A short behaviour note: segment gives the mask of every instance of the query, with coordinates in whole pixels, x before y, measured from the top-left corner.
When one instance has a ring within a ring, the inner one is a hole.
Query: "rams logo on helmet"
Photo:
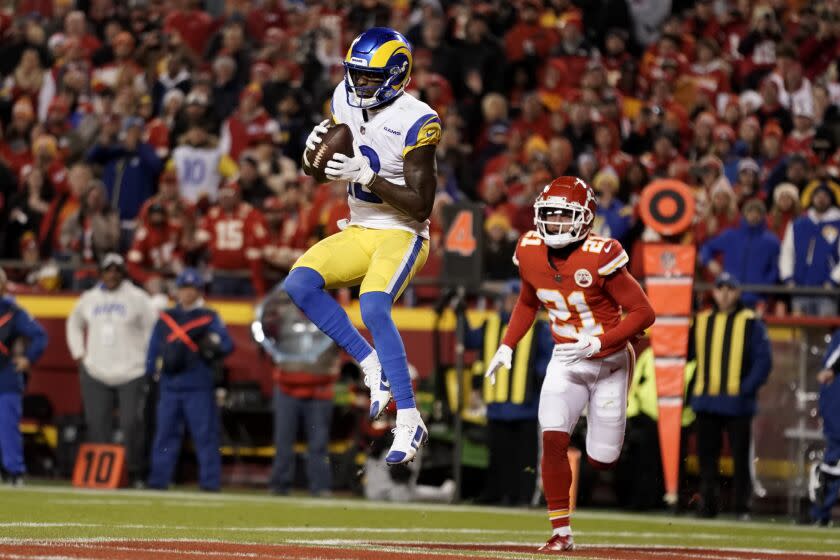
[[[347,53],[344,63],[345,69],[345,84],[348,104],[353,107],[362,108],[373,108],[393,100],[403,92],[409,81],[413,62],[411,45],[400,33],[388,28],[370,28],[355,39]]]

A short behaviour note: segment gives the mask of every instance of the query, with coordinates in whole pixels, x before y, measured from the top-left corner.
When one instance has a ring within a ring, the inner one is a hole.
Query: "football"
[[[320,183],[328,182],[330,180],[325,176],[326,165],[336,153],[342,153],[348,156],[353,156],[353,137],[352,132],[349,126],[345,124],[338,124],[329,127],[327,132],[322,135],[322,141],[317,145],[315,150],[306,150],[305,155],[306,159],[310,164],[313,177]]]

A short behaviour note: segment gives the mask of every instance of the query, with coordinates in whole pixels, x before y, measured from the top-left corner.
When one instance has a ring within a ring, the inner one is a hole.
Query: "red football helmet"
[[[548,247],[560,248],[585,238],[590,233],[597,206],[593,190],[584,180],[573,176],[562,176],[553,180],[538,196],[534,204],[535,216],[534,221],[537,232]]]

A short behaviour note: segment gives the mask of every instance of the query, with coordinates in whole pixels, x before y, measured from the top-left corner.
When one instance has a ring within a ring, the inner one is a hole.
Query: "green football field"
[[[189,491],[86,491],[63,486],[28,486],[0,489],[0,558],[16,558],[60,560],[67,558],[186,558],[197,556],[212,558],[277,558],[346,559],[419,557],[437,560],[464,558],[541,558],[534,551],[548,536],[548,524],[543,511],[462,506],[381,503],[352,499],[281,498],[253,492],[211,494]],[[795,526],[781,521],[739,523],[729,520],[701,521],[693,518],[581,510],[573,521],[578,549],[567,557],[596,559],[705,558],[840,558],[840,531]]]

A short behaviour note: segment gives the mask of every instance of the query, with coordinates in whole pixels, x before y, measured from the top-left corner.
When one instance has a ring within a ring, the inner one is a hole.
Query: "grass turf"
[[[0,489],[0,534],[7,539],[81,539],[90,538],[165,539],[209,539],[233,542],[274,543],[327,539],[368,541],[479,542],[539,544],[548,536],[548,523],[544,511],[414,504],[387,504],[350,499],[283,498],[247,492],[214,494],[185,491],[83,491],[64,486],[31,486]],[[577,543],[592,545],[684,546],[714,548],[739,548],[812,552],[833,552],[840,549],[840,533],[829,530],[794,526],[784,521],[739,523],[729,520],[703,521],[688,517],[585,511],[576,513],[573,523]]]

